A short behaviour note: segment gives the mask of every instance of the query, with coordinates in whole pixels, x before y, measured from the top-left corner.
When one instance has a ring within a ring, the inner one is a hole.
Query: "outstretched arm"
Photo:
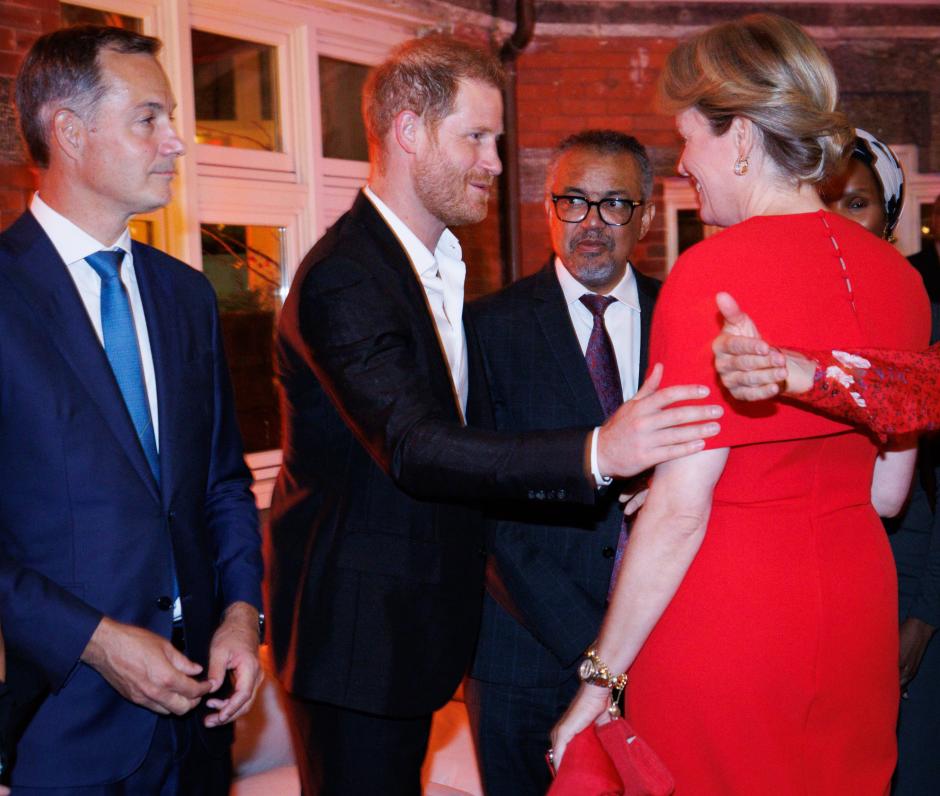
[[[940,428],[940,345],[920,352],[865,349],[849,352],[775,349],[762,340],[755,326],[730,295],[721,293],[715,298],[726,321],[722,331],[714,341],[715,365],[723,384],[736,399],[748,401],[762,400],[782,393],[788,398],[849,422],[868,427],[881,437],[928,431]]]

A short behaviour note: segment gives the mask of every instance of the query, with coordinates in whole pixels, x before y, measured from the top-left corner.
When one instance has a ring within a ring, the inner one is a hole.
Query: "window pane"
[[[281,303],[283,229],[275,227],[202,224],[203,270],[217,292],[224,342],[233,382],[238,420],[247,452],[279,448],[279,411],[275,386],[272,347],[275,319]]]
[[[132,219],[128,224],[131,236],[133,240],[149,245],[154,245],[154,226],[152,221],[139,219]]]
[[[281,151],[280,126],[278,115],[277,56],[275,47],[192,29],[192,43],[197,143],[270,151]]]
[[[679,209],[677,213],[678,239],[678,252],[680,254],[690,247],[704,238],[704,229],[697,210],[691,209]]]
[[[933,203],[920,204],[920,215],[921,249],[927,248],[932,241],[940,240],[940,229],[932,229],[933,217]]]
[[[141,19],[113,12],[89,8],[67,3],[60,3],[62,27],[85,24],[103,25],[127,29],[139,33],[143,33],[143,24]]]
[[[362,161],[368,161],[367,139],[361,113],[362,88],[370,68],[363,65],[331,58],[319,56],[319,72],[323,157]]]

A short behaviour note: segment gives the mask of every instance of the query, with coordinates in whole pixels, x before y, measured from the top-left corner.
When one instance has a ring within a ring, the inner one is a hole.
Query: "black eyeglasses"
[[[600,219],[606,224],[612,226],[623,226],[631,222],[635,209],[643,205],[645,201],[621,198],[607,198],[597,201],[591,201],[582,196],[572,195],[561,195],[551,194],[556,216],[562,221],[568,223],[581,223],[588,215],[592,207],[597,207]]]

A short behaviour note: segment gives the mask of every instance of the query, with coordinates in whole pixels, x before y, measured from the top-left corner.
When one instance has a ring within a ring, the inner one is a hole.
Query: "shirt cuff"
[[[600,427],[596,427],[593,432],[591,441],[590,460],[591,471],[597,487],[607,486],[612,483],[612,477],[602,475],[599,471],[597,450]]]

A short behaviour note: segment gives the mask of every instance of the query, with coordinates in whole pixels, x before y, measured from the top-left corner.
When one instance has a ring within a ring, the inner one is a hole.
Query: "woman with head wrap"
[[[697,796],[832,793],[881,796],[887,791],[895,762],[894,727],[898,701],[896,583],[884,532],[872,503],[887,511],[901,508],[914,460],[910,450],[882,458],[870,437],[814,413],[780,403],[753,408],[727,399],[719,433],[700,452],[655,469],[648,497],[633,527],[604,623],[583,669],[585,684],[553,733],[556,761],[574,735],[606,713],[603,681],[626,687],[625,707],[632,725],[674,774],[677,793]],[[774,15],[758,14],[702,31],[670,54],[663,69],[662,90],[684,143],[678,169],[696,187],[703,222],[727,228],[683,253],[663,286],[653,323],[649,361],[664,364],[664,381],[705,379],[714,372],[710,342],[718,330],[712,296],[733,287],[766,332],[793,345],[823,348],[834,331],[844,345],[921,349],[927,342],[930,316],[919,280],[893,247],[824,207],[815,187],[840,166],[853,143],[852,129],[836,107],[838,93],[832,65],[800,26]]]
[[[890,148],[865,130],[856,129],[856,136],[850,158],[842,171],[821,186],[820,193],[830,210],[858,222],[880,237],[893,242],[895,229],[903,209],[904,195],[904,174],[899,161]]]

